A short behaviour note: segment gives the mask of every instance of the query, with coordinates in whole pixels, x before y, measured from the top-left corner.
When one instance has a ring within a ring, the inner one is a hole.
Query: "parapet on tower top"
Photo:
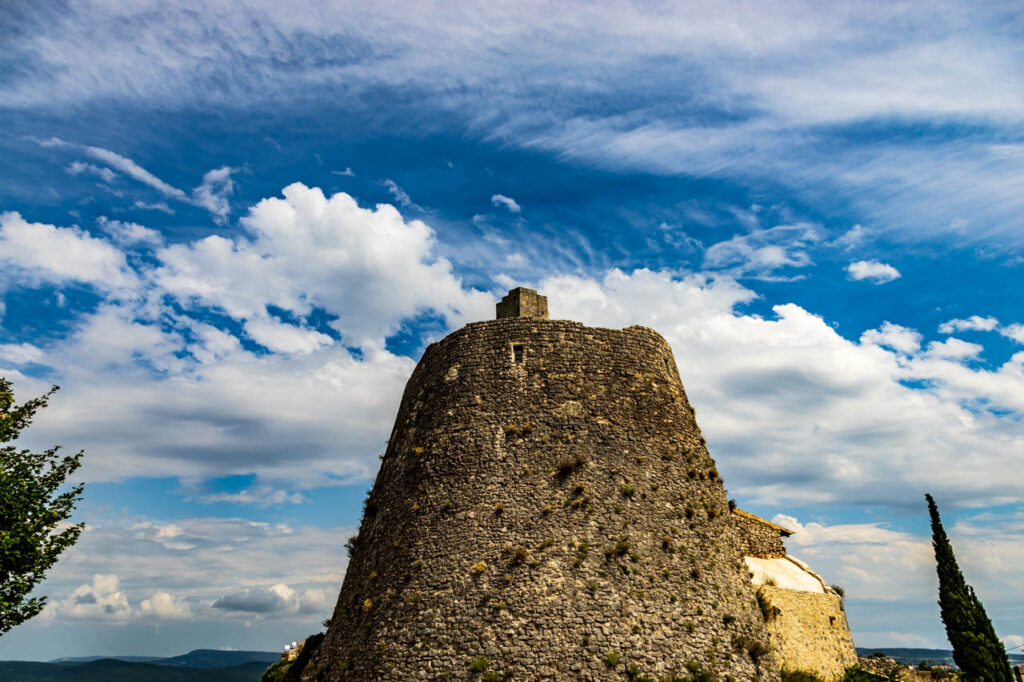
[[[510,291],[496,306],[497,319],[512,318],[549,319],[547,297],[538,294],[536,290],[520,287]]]

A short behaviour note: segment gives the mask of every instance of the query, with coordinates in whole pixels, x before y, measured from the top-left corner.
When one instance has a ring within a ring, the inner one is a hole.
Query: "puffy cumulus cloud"
[[[871,344],[892,349],[904,354],[915,354],[921,347],[922,335],[915,330],[907,328],[885,321],[880,328],[865,331],[860,338],[861,344]]]
[[[313,588],[301,591],[293,589],[283,582],[274,585],[249,588],[221,596],[212,603],[211,608],[244,617],[275,615],[290,615],[294,616],[330,613],[337,595],[337,589],[319,589]]]
[[[44,354],[41,349],[32,344],[26,343],[19,344],[0,344],[0,360],[17,365],[38,362],[43,358]]]
[[[973,315],[966,319],[952,319],[939,325],[938,332],[946,334],[951,334],[961,331],[994,332],[1024,345],[1024,324],[1017,323],[1001,325],[998,319],[992,316],[984,317]]]
[[[788,553],[806,561],[829,582],[837,582],[845,588],[847,609],[855,640],[859,646],[891,646],[897,642],[916,646],[947,647],[934,601],[937,590],[937,579],[930,535],[919,535],[889,528],[879,523],[828,524],[817,522],[801,522],[791,516],[779,514],[772,520],[796,532],[786,540]],[[1024,558],[1019,540],[1024,524],[1022,512],[1018,511],[999,515],[981,514],[958,521],[947,529],[962,570],[985,604],[999,632],[1011,632],[1020,627],[1017,604],[1011,595],[1020,594],[1024,586],[1018,566]],[[896,617],[909,633],[895,633],[887,629]],[[924,514],[923,496],[917,499],[920,509]]]
[[[169,246],[158,254],[163,266],[155,274],[156,283],[182,301],[216,307],[239,319],[261,318],[270,304],[304,317],[318,307],[337,317],[330,323],[348,345],[375,345],[397,329],[401,320],[423,310],[433,310],[444,316],[451,326],[489,315],[492,298],[486,293],[465,289],[447,260],[434,254],[436,237],[430,227],[419,221],[405,221],[394,207],[382,204],[373,209],[362,209],[351,196],[342,192],[326,198],[321,190],[296,183],[284,189],[282,198],[265,199],[251,209],[242,222],[249,235],[233,240],[215,236],[190,244]]]
[[[269,588],[250,588],[220,597],[212,603],[212,608],[228,611],[262,614],[274,613],[283,610],[294,593],[287,585],[280,583]]]
[[[281,492],[283,503],[308,487],[373,477],[413,360],[383,350],[383,340],[409,318],[427,309],[440,312],[448,328],[492,315],[493,297],[465,287],[436,249],[433,231],[421,221],[407,221],[390,205],[364,210],[346,193],[332,196],[297,184],[253,207],[243,221],[247,234],[232,239],[216,236],[157,249],[155,267],[138,271],[145,282],[138,304],[104,304],[78,320],[67,337],[46,347],[38,361],[54,369],[65,388],[26,437],[32,446],[62,441],[105,456],[85,459],[85,474],[93,480],[139,475],[203,478],[258,472],[255,488],[232,502],[260,504]],[[889,322],[854,341],[842,337],[825,320],[794,304],[775,306],[769,318],[744,313],[742,306],[758,297],[726,270],[717,274],[611,270],[601,278],[557,275],[541,282],[555,316],[611,327],[641,323],[662,331],[673,346],[710,443],[735,491],[765,502],[901,502],[901,488],[927,485],[964,503],[1021,496],[1009,483],[1016,463],[1002,454],[1022,449],[1024,352],[991,369],[971,366],[981,347],[955,339],[932,343],[923,351],[919,333]],[[810,241],[813,227],[768,230],[757,239]],[[216,327],[201,318],[211,308],[234,318],[236,324]],[[18,391],[43,392],[42,382],[19,379]],[[31,349],[7,349],[12,363],[33,355]],[[245,336],[261,344],[270,353],[248,351]],[[169,293],[186,309],[163,305]],[[307,321],[328,318],[333,331]],[[145,231],[122,227],[117,229],[145,237]]]
[[[46,363],[63,369],[63,388],[24,437],[31,447],[43,447],[52,442],[71,443],[103,457],[85,457],[83,471],[88,480],[116,480],[135,475],[204,478],[256,472],[267,480],[283,479],[302,487],[373,477],[405,382],[414,365],[413,361],[378,349],[357,358],[337,345],[302,355],[258,355],[241,350],[234,339],[217,330],[206,330],[207,341],[185,347],[181,334],[109,316],[86,323],[78,334],[48,353]],[[46,389],[41,382],[21,381],[15,389],[29,396]],[[187,349],[203,361],[181,359]]]
[[[78,227],[57,227],[53,225],[27,222],[18,212],[5,212],[0,215],[0,279],[7,280],[8,287],[16,276],[20,285],[37,285],[43,283],[60,285],[71,282],[83,282],[105,290],[130,290],[138,285],[137,277],[128,264],[124,253],[106,241],[90,236]]]
[[[497,207],[500,206],[515,214],[521,213],[521,206],[513,199],[501,194],[494,194],[491,198],[492,204]]]
[[[828,581],[843,584],[855,639],[861,646],[879,646],[885,644],[880,632],[869,629],[884,625],[897,613],[908,625],[918,625],[916,637],[927,637],[928,646],[945,645],[933,600],[937,590],[935,562],[930,536],[892,529],[877,523],[828,524],[817,522],[802,523],[792,516],[778,514],[772,520],[796,532],[786,540],[788,553],[806,561]],[[1020,625],[1011,595],[1020,594],[1024,586],[1019,567],[1024,555],[1019,538],[1024,526],[1024,514],[1019,509],[1001,514],[983,513],[961,519],[946,528],[959,563],[969,582],[988,606],[999,632],[1011,632]],[[883,612],[871,611],[868,605],[880,602],[887,604]],[[918,504],[924,513],[923,495]]]
[[[130,261],[113,245],[73,229],[28,225],[15,214],[7,214],[4,235],[23,243],[32,229],[51,243],[74,242],[89,258],[67,261],[53,257],[51,248],[14,249],[22,263],[48,275],[108,280],[118,274],[133,285],[131,301],[109,299],[72,322],[66,335],[38,351],[13,343],[4,347],[4,361],[13,367],[34,361],[49,367],[65,388],[26,438],[34,444],[70,443],[105,456],[86,459],[84,472],[91,481],[138,475],[166,475],[196,478],[257,472],[266,479],[287,479],[292,487],[285,499],[294,501],[304,486],[372,477],[402,390],[414,362],[384,350],[385,339],[407,319],[429,309],[441,313],[451,328],[493,314],[492,296],[463,286],[447,260],[436,255],[434,232],[421,221],[407,221],[391,206],[362,209],[346,194],[326,198],[320,191],[293,184],[281,198],[260,202],[243,220],[248,234],[233,239],[217,236],[168,246],[146,226],[103,218],[98,226],[124,247],[156,249]],[[25,395],[43,392],[45,384],[8,371]],[[168,304],[172,296],[185,306]]]
[[[983,317],[974,315],[966,319],[952,319],[939,325],[938,332],[945,334],[953,334],[959,331],[993,331],[999,327],[999,322],[997,318],[993,317]]]
[[[189,620],[193,615],[187,603],[167,592],[160,591],[154,594],[151,598],[142,600],[139,605],[139,612],[142,617],[149,617],[158,620]]]
[[[541,281],[540,288],[549,296],[552,316],[613,328],[639,323],[660,331],[672,345],[680,371],[710,447],[733,494],[768,504],[905,504],[907,491],[931,489],[961,503],[989,504],[994,500],[1021,500],[1020,490],[1009,482],[1024,474],[1022,460],[1006,453],[1024,452],[1022,353],[992,371],[961,365],[962,355],[952,358],[920,349],[920,335],[894,324],[866,332],[859,342],[843,338],[825,320],[794,304],[775,306],[773,319],[742,313],[740,307],[756,295],[730,278],[639,270],[629,273],[615,270],[601,278],[557,277]]]
[[[355,529],[322,527],[295,527],[233,519],[208,517],[179,519],[172,523],[143,519],[90,524],[78,541],[49,573],[45,586],[50,599],[45,616],[46,625],[72,620],[128,624],[155,621],[215,621],[268,616],[287,621],[317,622],[331,614],[347,562],[343,542]],[[99,571],[115,564],[119,569],[117,576]],[[94,574],[91,581],[82,585],[81,575]]]
[[[795,532],[786,541],[788,552],[808,563],[829,582],[842,582],[848,599],[860,601],[870,600],[915,602],[928,598],[937,590],[934,555],[929,538],[889,529],[879,524],[845,524],[829,525],[816,522],[802,523],[792,516],[777,514],[772,521]]]
[[[1015,324],[1008,325],[999,329],[1000,334],[1021,344],[1024,344],[1024,324],[1017,323]]]
[[[280,353],[306,354],[333,343],[333,339],[328,335],[314,330],[301,328],[291,324],[284,323],[269,317],[259,317],[245,321],[244,329],[249,337],[269,350]]]
[[[55,599],[51,608],[51,614],[58,617],[76,620],[89,620],[126,621],[133,613],[126,596],[120,588],[119,576],[112,574],[95,574],[89,584],[80,585],[63,599]]]
[[[981,345],[964,341],[956,338],[950,338],[943,341],[934,341],[928,344],[927,355],[930,357],[953,360],[963,360],[976,357],[980,354],[983,349]]]
[[[857,281],[866,280],[879,284],[890,282],[901,277],[901,273],[893,266],[874,260],[867,261],[853,261],[845,268],[851,280]]]

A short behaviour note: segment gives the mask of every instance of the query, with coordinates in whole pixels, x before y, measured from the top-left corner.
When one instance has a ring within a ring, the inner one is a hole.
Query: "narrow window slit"
[[[524,356],[524,344],[512,344],[513,357],[514,363],[518,364],[523,362]]]

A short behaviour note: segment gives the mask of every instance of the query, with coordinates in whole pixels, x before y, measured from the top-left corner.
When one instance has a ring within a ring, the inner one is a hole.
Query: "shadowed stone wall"
[[[481,667],[508,680],[621,680],[628,665],[651,677],[688,676],[687,663],[724,678],[778,680],[778,662],[764,650],[769,638],[742,560],[740,532],[729,510],[723,486],[693,415],[667,343],[656,332],[639,326],[620,330],[589,328],[577,323],[515,317],[471,324],[428,347],[407,385],[389,444],[377,477],[325,641],[304,674],[306,680],[479,679]]]
[[[516,317],[549,320],[547,297],[538,294],[535,290],[520,287],[512,290],[496,304],[496,319],[512,318]]]
[[[744,556],[750,556],[762,558],[779,558],[787,556],[780,527],[765,521],[740,509],[733,509],[733,517],[739,529],[742,542],[741,550]]]

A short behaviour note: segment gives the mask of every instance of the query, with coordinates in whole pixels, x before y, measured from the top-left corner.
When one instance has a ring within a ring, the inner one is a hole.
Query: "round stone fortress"
[[[547,319],[547,300],[528,289],[516,289],[498,304],[498,319],[470,324],[427,348],[408,383],[382,465],[367,502],[339,599],[323,642],[304,671],[304,680],[619,680],[644,676],[658,680],[691,677],[702,671],[721,678],[777,680],[779,667],[744,559],[744,536],[729,507],[721,478],[707,449],[665,339],[648,328],[603,329]]]

